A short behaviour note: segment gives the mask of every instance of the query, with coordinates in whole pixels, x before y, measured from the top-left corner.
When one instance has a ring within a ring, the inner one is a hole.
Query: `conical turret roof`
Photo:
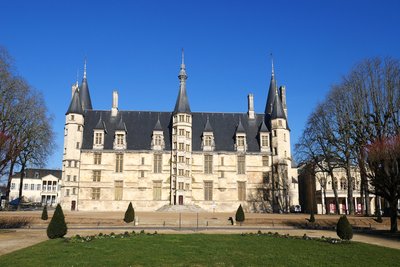
[[[271,119],[276,119],[280,118],[282,119],[286,119],[286,118],[283,107],[282,103],[277,90],[276,91],[274,99],[273,106],[273,107],[271,115]]]
[[[273,61],[272,63],[272,70],[270,84],[268,92],[267,102],[265,108],[265,114],[270,114],[272,113],[273,105],[274,100],[275,92],[277,89],[277,87],[274,72]]]
[[[92,110],[92,105],[89,90],[89,88],[86,75],[86,62],[85,60],[84,69],[84,74],[82,82],[80,88],[79,93],[80,91],[80,96],[83,110]]]
[[[117,125],[116,126],[115,130],[123,131],[127,132],[126,126],[124,122],[123,121],[122,115],[121,113],[120,119]]]
[[[79,92],[80,91],[76,90],[75,91],[68,109],[66,113],[66,115],[72,113],[79,114],[83,115],[83,111],[80,98]]]

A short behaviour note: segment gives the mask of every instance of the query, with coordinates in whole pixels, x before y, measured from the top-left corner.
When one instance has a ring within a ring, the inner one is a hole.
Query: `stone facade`
[[[178,97],[173,112],[118,111],[118,94],[114,90],[112,108],[108,111],[92,110],[86,75],[86,67],[82,85],[73,85],[71,103],[66,114],[61,202],[64,209],[71,210],[125,210],[130,201],[138,211],[154,211],[166,205],[196,205],[207,211],[234,211],[241,203],[247,212],[281,212],[288,211],[290,206],[298,204],[297,168],[292,167],[290,140],[290,131],[288,127],[285,88],[281,87],[278,92],[273,72],[271,80],[265,114],[254,113],[253,95],[249,95],[249,108],[247,113],[198,113],[190,110],[186,89],[186,68],[182,58],[181,70],[178,77],[180,81]]]

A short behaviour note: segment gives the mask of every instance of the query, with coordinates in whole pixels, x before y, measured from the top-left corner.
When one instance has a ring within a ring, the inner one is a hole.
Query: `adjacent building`
[[[27,168],[25,172],[22,184],[22,195],[24,200],[33,203],[41,203],[44,205],[53,205],[59,203],[60,189],[60,182],[62,174],[62,170],[46,169],[37,169]],[[19,198],[19,193],[21,181],[21,173],[17,172],[12,177],[9,197],[9,201]]]
[[[154,211],[166,205],[196,205],[208,211],[234,211],[241,203],[247,212],[281,212],[288,211],[290,206],[298,204],[297,170],[292,164],[289,128],[286,101],[286,90],[283,85],[278,89],[272,64],[272,72],[264,113],[255,113],[252,93],[248,97],[248,111],[243,113],[213,112],[196,112],[191,110],[188,97],[186,68],[183,55],[178,77],[179,87],[176,103],[170,112],[120,110],[118,106],[118,92],[112,92],[112,106],[110,110],[96,110],[92,107],[85,65],[82,83],[72,85],[72,98],[66,113],[62,178],[61,202],[64,209],[71,210],[125,210],[130,201],[136,209],[143,211]]]

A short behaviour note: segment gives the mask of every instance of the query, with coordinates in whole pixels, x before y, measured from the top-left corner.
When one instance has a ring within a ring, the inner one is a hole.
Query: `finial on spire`
[[[78,79],[79,81],[79,67],[77,70],[76,82],[76,86],[80,85],[79,84]]]
[[[271,60],[272,72],[272,76],[274,76],[274,68],[273,59],[273,55],[274,54],[270,53]]]
[[[84,74],[83,78],[86,79],[86,58],[85,56],[84,65]]]
[[[182,60],[181,64],[181,68],[185,68],[184,57],[184,48],[182,48],[182,53],[181,51],[182,55],[181,61]]]

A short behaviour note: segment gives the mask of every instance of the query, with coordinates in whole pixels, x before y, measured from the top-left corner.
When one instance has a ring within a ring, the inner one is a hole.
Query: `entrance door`
[[[75,211],[76,207],[76,202],[74,199],[71,203],[71,211]]]
[[[181,194],[179,197],[179,205],[183,205],[183,197]]]

